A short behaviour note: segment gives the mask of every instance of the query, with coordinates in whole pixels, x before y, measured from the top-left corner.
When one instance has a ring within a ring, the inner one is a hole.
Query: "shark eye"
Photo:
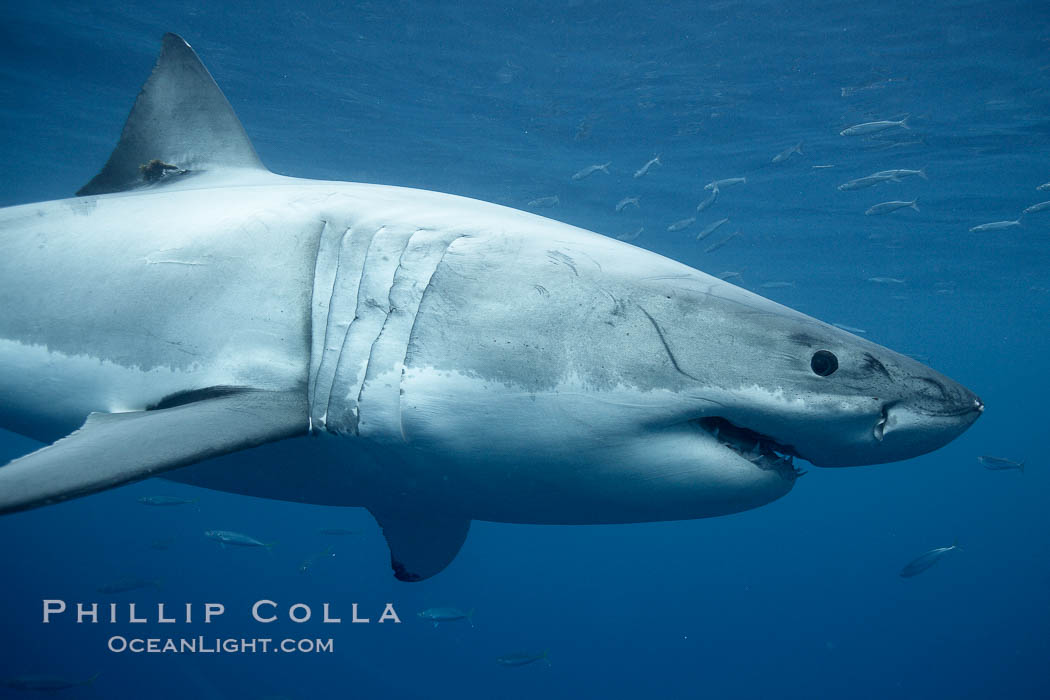
[[[824,377],[831,375],[837,370],[839,365],[837,358],[832,352],[825,350],[819,350],[813,354],[811,361],[811,367],[813,372],[818,375]]]

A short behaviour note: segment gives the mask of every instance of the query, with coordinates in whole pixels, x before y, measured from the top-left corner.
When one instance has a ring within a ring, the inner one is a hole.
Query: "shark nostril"
[[[935,400],[949,400],[951,396],[944,384],[936,379],[928,377],[914,377],[918,380],[922,382],[920,391]]]

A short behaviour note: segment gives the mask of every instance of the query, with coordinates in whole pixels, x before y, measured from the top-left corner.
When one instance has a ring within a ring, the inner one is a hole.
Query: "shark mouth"
[[[798,454],[793,447],[781,444],[771,437],[737,425],[721,417],[708,417],[694,421],[699,427],[710,435],[722,445],[730,449],[740,456],[762,469],[776,471],[785,479],[794,480],[806,473],[795,466],[793,460]]]

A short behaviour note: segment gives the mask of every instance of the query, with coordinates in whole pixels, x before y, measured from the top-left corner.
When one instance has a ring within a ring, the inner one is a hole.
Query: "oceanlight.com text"
[[[264,653],[331,653],[335,650],[333,638],[296,639],[250,638],[188,637],[176,638],[130,638],[116,635],[109,638],[107,645],[109,651],[115,653],[205,653],[209,654]]]

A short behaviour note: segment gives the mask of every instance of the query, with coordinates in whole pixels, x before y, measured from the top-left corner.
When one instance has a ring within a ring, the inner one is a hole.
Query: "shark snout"
[[[931,371],[927,374],[909,376],[905,384],[911,389],[910,395],[906,394],[903,398],[903,402],[914,405],[915,409],[935,415],[964,415],[975,412],[974,420],[983,411],[984,405],[980,398],[966,387],[940,374]]]
[[[881,416],[873,428],[872,434],[878,444],[876,450],[888,461],[905,459],[927,453],[946,445],[967,430],[984,412],[985,404],[977,395],[961,385],[945,378],[935,379],[921,378],[923,389],[912,398],[884,404]]]
[[[840,467],[879,464],[914,458],[943,447],[966,431],[984,412],[985,404],[977,395],[958,383],[932,372],[927,375],[909,377],[910,383],[900,382],[895,396],[891,398],[874,398],[875,406],[839,417],[832,415],[819,423],[827,428],[820,432],[805,431],[793,445],[800,456],[817,466]]]

